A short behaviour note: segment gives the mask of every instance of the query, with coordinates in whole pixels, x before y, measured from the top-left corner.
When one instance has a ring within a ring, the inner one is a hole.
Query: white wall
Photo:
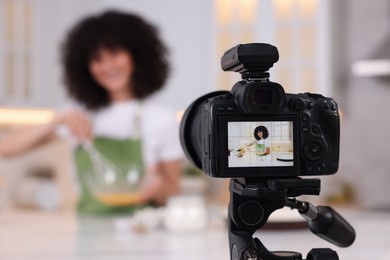
[[[62,77],[63,71],[61,63],[60,46],[71,26],[87,13],[96,12],[100,7],[100,0],[85,0],[81,1],[73,0],[61,1],[41,0],[37,2],[38,4],[38,13],[39,17],[35,17],[36,21],[36,40],[37,44],[36,49],[36,57],[37,61],[35,64],[36,76],[36,90],[33,106],[42,106],[57,107],[66,100],[66,92],[63,83]]]
[[[103,0],[103,9],[107,8],[118,9],[137,13],[141,15],[159,28],[163,40],[169,48],[172,68],[172,75],[164,90],[160,93],[159,98],[162,102],[167,104],[176,109],[185,109],[195,98],[216,88],[213,72],[214,57],[213,48],[213,1],[203,0],[192,0],[188,1],[178,0],[166,0],[162,1],[148,0],[139,1],[111,0]]]
[[[342,29],[342,33],[337,36],[339,44],[334,49],[339,52],[338,61],[342,66],[335,67],[337,74],[335,79],[340,107],[344,113],[341,128],[341,143],[340,166],[339,173],[334,177],[328,179],[333,183],[327,187],[335,187],[346,180],[354,186],[358,203],[368,208],[377,208],[390,209],[389,187],[390,181],[389,141],[390,123],[388,112],[390,108],[390,78],[358,77],[352,74],[351,66],[355,61],[373,58],[377,53],[379,48],[383,45],[390,34],[389,26],[390,22],[390,2],[386,0],[369,1],[363,0],[346,0],[342,2],[344,12],[339,14],[338,30]]]

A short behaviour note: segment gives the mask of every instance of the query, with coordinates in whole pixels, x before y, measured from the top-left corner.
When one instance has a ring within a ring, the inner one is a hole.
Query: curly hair
[[[140,17],[134,14],[120,12],[111,10],[95,16],[91,16],[86,18],[74,26],[68,34],[62,47],[62,60],[64,68],[64,81],[69,95],[77,101],[84,105],[89,109],[96,110],[106,106],[110,103],[108,92],[94,80],[88,68],[88,64],[93,54],[97,52],[102,47],[111,49],[119,47],[126,49],[132,55],[135,66],[132,78],[132,93],[135,98],[142,99],[162,88],[169,74],[170,69],[167,58],[168,51],[160,39],[157,29]]]
[[[254,130],[254,136],[257,141],[261,139],[260,138],[257,134],[258,132],[262,132],[263,133],[263,137],[264,139],[268,138],[269,134],[269,133],[268,129],[264,126],[261,125],[257,127]]]

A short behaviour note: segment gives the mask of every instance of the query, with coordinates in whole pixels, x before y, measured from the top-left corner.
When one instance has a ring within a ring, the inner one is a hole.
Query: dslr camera
[[[262,43],[239,44],[225,52],[221,60],[221,66],[224,71],[232,71],[241,73],[242,80],[236,83],[230,92],[226,91],[218,91],[207,94],[194,101],[185,112],[180,128],[180,138],[184,151],[191,162],[211,177],[232,178],[249,178],[253,177],[276,178],[333,174],[337,172],[339,163],[340,119],[336,102],[331,98],[318,94],[310,93],[292,94],[286,93],[280,84],[270,81],[268,70],[278,61],[279,56],[277,48],[271,45]]]

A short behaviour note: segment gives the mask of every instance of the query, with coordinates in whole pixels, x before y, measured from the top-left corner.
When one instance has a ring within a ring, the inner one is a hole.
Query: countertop
[[[129,232],[119,232],[114,230],[111,218],[95,217],[80,217],[71,212],[42,213],[26,212],[0,212],[0,259],[9,259],[16,260],[23,259],[34,260],[81,259],[107,260],[138,259],[179,260],[229,259],[227,231],[223,226],[213,225],[203,232],[187,233],[171,233],[161,229],[141,234]],[[340,212],[355,228],[357,236],[355,243],[350,248],[339,248],[311,234],[309,230],[269,231],[263,231],[255,233],[270,250],[287,250],[301,252],[304,257],[312,247],[329,247],[337,251],[341,260],[390,260],[390,212],[374,212],[350,210]]]

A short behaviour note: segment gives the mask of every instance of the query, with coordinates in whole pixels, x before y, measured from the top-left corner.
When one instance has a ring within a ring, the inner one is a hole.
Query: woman
[[[62,51],[66,87],[74,102],[56,116],[50,123],[13,133],[0,141],[0,153],[6,156],[20,153],[47,141],[55,135],[70,138],[75,146],[75,160],[80,187],[79,211],[88,213],[103,212],[132,211],[134,207],[125,207],[108,205],[99,200],[94,195],[88,182],[95,163],[83,144],[93,143],[98,152],[119,168],[134,167],[142,169],[148,182],[141,191],[136,204],[164,203],[167,197],[178,192],[178,183],[182,153],[178,138],[177,127],[172,111],[155,103],[150,95],[162,88],[168,76],[169,68],[166,58],[167,51],[160,39],[155,28],[138,16],[116,11],[109,11],[100,15],[88,17],[76,25],[67,36]]]
[[[254,130],[254,136],[255,140],[245,146],[248,147],[252,145],[257,145],[255,146],[256,150],[256,155],[263,156],[270,154],[270,143],[267,139],[269,135],[269,133],[268,129],[264,126],[260,125],[261,126],[257,126]]]

